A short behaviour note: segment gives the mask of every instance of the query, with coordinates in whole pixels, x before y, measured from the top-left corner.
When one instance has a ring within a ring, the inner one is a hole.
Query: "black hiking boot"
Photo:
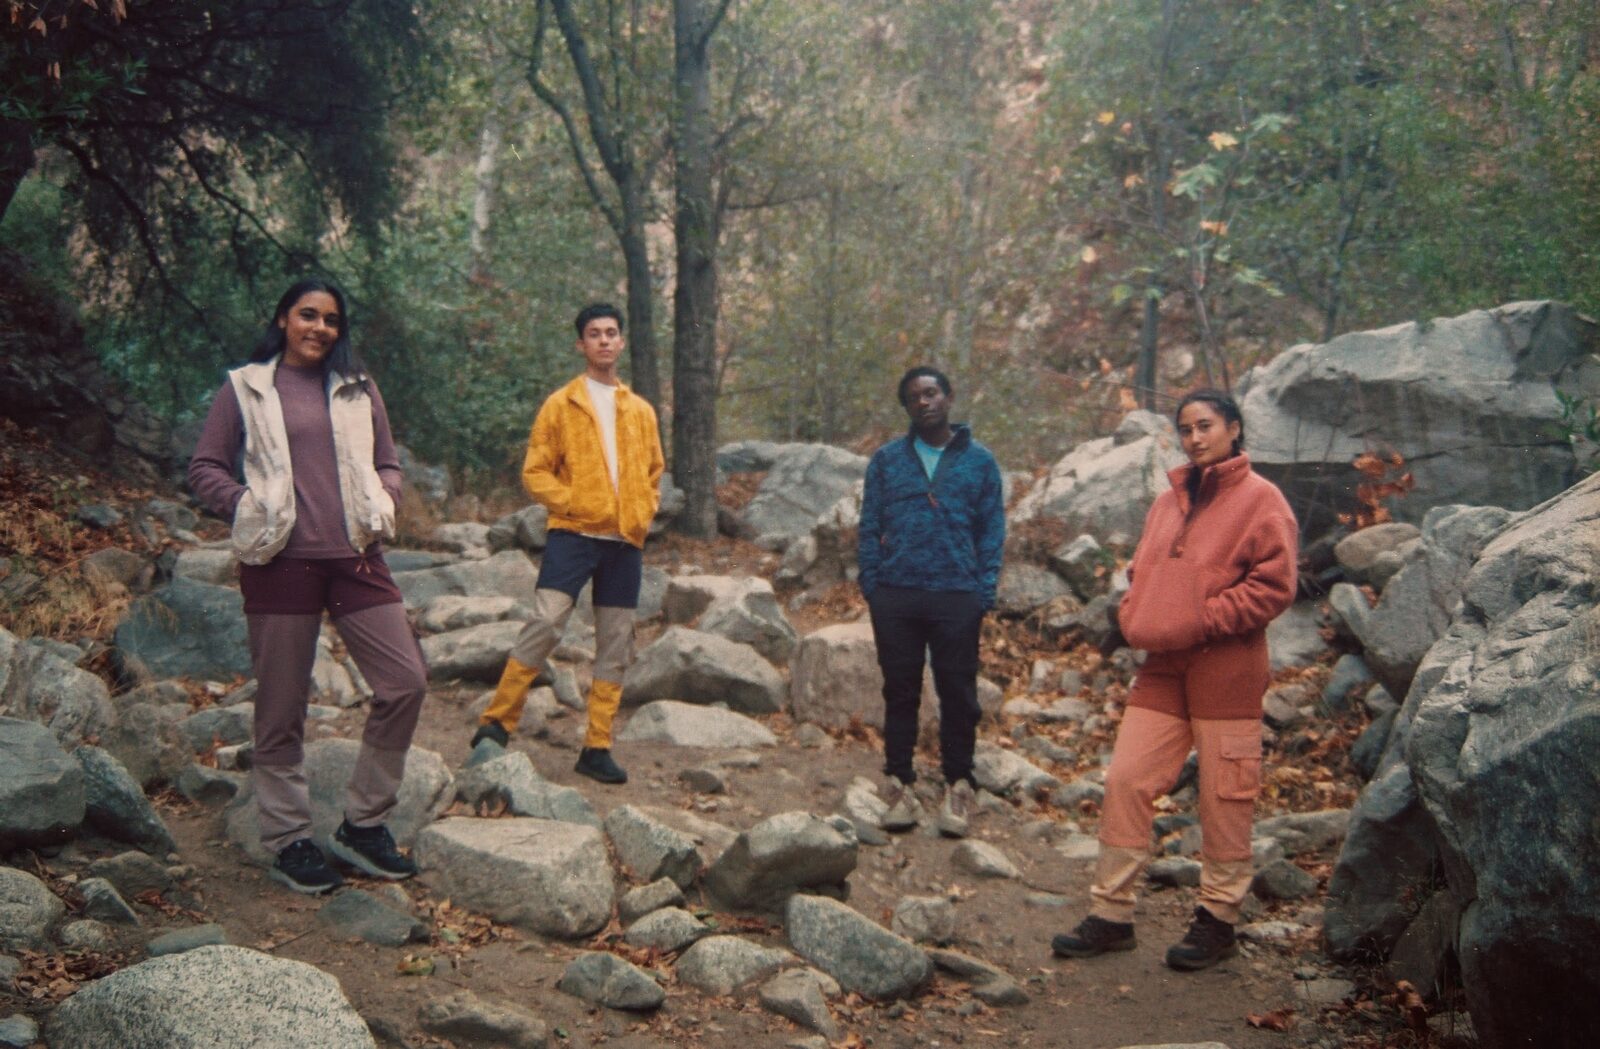
[[[583,748],[574,767],[577,772],[599,782],[607,784],[622,784],[627,782],[627,773],[614,760],[609,749],[595,748]]]
[[[1183,939],[1168,949],[1165,963],[1175,970],[1194,971],[1207,968],[1238,953],[1234,926],[1215,917],[1204,906],[1196,906],[1191,923]]]
[[[354,827],[346,818],[336,831],[330,845],[330,850],[337,858],[371,876],[391,880],[403,880],[417,874],[417,867],[409,857],[400,853],[388,828],[383,825],[368,828]]]
[[[1112,922],[1090,914],[1072,932],[1055,935],[1051,942],[1052,952],[1059,957],[1072,958],[1090,958],[1108,952],[1133,950],[1137,944],[1133,924]]]
[[[310,895],[330,892],[344,885],[344,879],[328,863],[321,850],[311,838],[301,838],[280,850],[269,873],[272,878],[294,891]]]
[[[480,725],[469,743],[469,750],[475,749],[481,741],[488,740],[493,742],[504,748],[508,746],[509,740],[509,733],[499,722],[492,719]]]

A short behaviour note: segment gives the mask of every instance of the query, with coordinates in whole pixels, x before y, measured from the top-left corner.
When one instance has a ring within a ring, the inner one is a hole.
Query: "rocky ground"
[[[1361,778],[1351,751],[1383,707],[1380,688],[1353,671],[1309,607],[1280,642],[1284,656],[1269,704],[1267,784],[1258,813],[1258,883],[1240,956],[1202,974],[1176,974],[1160,962],[1192,911],[1197,873],[1191,787],[1164,801],[1151,886],[1141,906],[1137,951],[1081,963],[1051,958],[1048,939],[1082,916],[1093,855],[1098,781],[1135,662],[1044,627],[1045,614],[995,619],[986,629],[981,811],[964,843],[920,831],[888,836],[875,826],[878,737],[864,716],[877,701],[860,670],[860,605],[849,584],[812,585],[805,600],[742,584],[729,594],[690,578],[781,575],[777,556],[741,541],[652,543],[659,614],[642,629],[636,696],[665,699],[685,687],[665,666],[694,648],[726,673],[710,687],[732,710],[654,705],[627,711],[616,753],[633,775],[624,787],[602,787],[575,775],[584,636],[569,637],[570,673],[537,695],[508,755],[466,750],[499,634],[516,629],[515,578],[474,612],[419,575],[408,584],[434,662],[474,681],[441,672],[422,716],[403,809],[425,876],[396,887],[357,880],[333,900],[299,898],[272,883],[253,859],[237,764],[248,733],[248,688],[230,650],[203,676],[162,674],[136,689],[108,644],[131,599],[186,564],[195,572],[217,527],[190,519],[174,492],[124,487],[9,430],[4,455],[7,642],[0,685],[4,753],[57,769],[56,804],[78,783],[86,799],[72,827],[10,828],[0,880],[0,1045],[103,1045],[126,1008],[110,975],[170,957],[168,994],[197,1023],[239,1008],[231,980],[291,988],[255,1022],[359,1034],[357,1016],[383,1045],[852,1046],[1405,1046],[1470,1044],[1448,1002],[1429,1009],[1380,971],[1335,964],[1322,952],[1322,899]],[[363,716],[360,690],[330,646],[310,733],[325,779],[336,784]],[[482,566],[487,528],[462,526],[428,535]],[[111,686],[104,699],[63,700],[74,668]],[[722,641],[760,654],[777,685],[743,652],[730,655],[702,638],[718,614]],[[726,733],[726,747],[663,742],[714,733]],[[85,517],[86,494],[111,514]],[[131,736],[141,717],[159,726]]]

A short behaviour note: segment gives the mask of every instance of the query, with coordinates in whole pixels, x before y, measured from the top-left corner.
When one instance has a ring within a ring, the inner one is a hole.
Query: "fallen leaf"
[[[1247,1015],[1246,1020],[1249,1025],[1256,1028],[1278,1032],[1289,1031],[1296,1023],[1295,1015],[1293,1009],[1283,1008],[1260,1014],[1253,1013]]]

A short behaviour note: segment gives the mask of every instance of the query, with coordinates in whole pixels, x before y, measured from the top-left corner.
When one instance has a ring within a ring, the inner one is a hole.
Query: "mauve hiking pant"
[[[345,794],[344,815],[354,826],[369,827],[383,823],[396,803],[410,745],[425,695],[427,675],[420,649],[382,559],[352,558],[318,563],[305,573],[296,573],[292,596],[281,587],[266,595],[259,593],[261,580],[241,574],[252,659],[258,686],[255,703],[252,779],[259,811],[261,843],[274,853],[296,840],[312,835],[312,811],[309,788],[302,766],[305,718],[322,619],[322,604],[335,604],[333,624],[374,694],[356,764]],[[361,593],[370,594],[380,588],[393,591],[386,603],[327,601],[329,593],[339,594],[344,573],[377,574],[360,582]],[[296,611],[252,612],[263,603]],[[351,603],[366,605],[354,611],[345,611]],[[303,578],[316,579],[316,584],[299,582]]]
[[[972,779],[976,727],[981,716],[976,687],[981,626],[985,610],[977,594],[962,592],[939,592],[879,585],[868,603],[879,665],[883,676],[885,773],[907,783],[915,782],[913,761],[925,664],[931,664],[935,689],[939,700],[941,769],[947,784]]]

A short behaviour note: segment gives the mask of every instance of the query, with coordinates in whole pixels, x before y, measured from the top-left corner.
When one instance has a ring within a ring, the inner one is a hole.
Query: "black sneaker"
[[[574,767],[577,772],[602,783],[611,784],[622,784],[627,782],[627,773],[614,760],[609,749],[595,748],[583,748]]]
[[[1071,932],[1054,936],[1051,943],[1053,954],[1067,958],[1090,958],[1108,952],[1133,950],[1136,946],[1136,941],[1133,924],[1112,922],[1094,915],[1089,915]]]
[[[280,850],[269,873],[272,878],[296,892],[314,895],[330,892],[344,885],[344,879],[330,866],[321,850],[311,838],[301,838]]]
[[[371,876],[392,880],[403,880],[416,874],[418,869],[412,860],[398,851],[390,831],[383,825],[367,828],[354,827],[347,819],[342,821],[330,844],[330,850],[334,856]]]
[[[499,722],[491,719],[478,727],[469,744],[469,750],[477,747],[480,742],[486,740],[493,741],[503,748],[507,747],[509,742],[509,733]]]
[[[1184,938],[1177,944],[1169,948],[1166,954],[1166,964],[1173,969],[1191,971],[1205,969],[1238,953],[1234,926],[1215,917],[1202,906],[1196,906],[1193,918]]]

